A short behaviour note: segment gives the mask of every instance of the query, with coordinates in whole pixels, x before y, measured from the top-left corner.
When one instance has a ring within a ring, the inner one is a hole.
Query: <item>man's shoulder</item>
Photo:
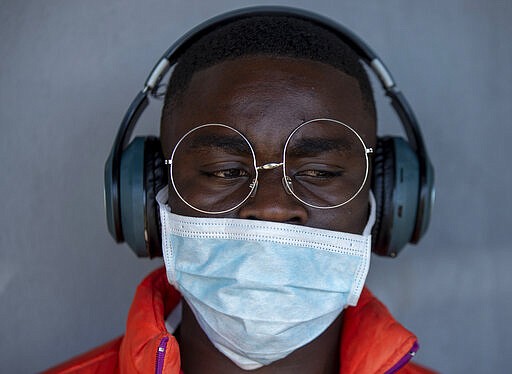
[[[87,352],[77,356],[65,362],[43,372],[43,374],[68,373],[114,373],[118,372],[118,360],[119,350],[123,337],[119,337],[106,343]]]

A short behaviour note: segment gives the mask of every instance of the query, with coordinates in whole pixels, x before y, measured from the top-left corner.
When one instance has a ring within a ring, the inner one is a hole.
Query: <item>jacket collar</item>
[[[166,331],[165,318],[177,305],[181,298],[180,294],[168,283],[165,268],[161,267],[149,274],[138,287],[132,304],[129,310],[125,336],[121,345],[119,355],[120,373],[144,373],[150,371],[159,364],[158,356],[164,357],[161,363],[162,372],[176,374],[180,373],[180,356],[178,343],[174,337]]]
[[[180,356],[178,343],[174,337],[168,333],[165,324],[165,319],[178,304],[181,298],[180,294],[168,283],[164,266],[150,273],[138,287],[128,315],[127,328],[120,350],[120,368],[122,373],[147,372],[150,367],[160,366],[164,373],[180,374]],[[416,345],[416,337],[397,322],[382,303],[375,298],[368,290],[364,289],[357,306],[346,309],[340,347],[341,367],[339,372],[344,374],[361,373],[388,372],[401,363],[406,363],[410,352]]]
[[[416,336],[405,328],[394,319],[388,310],[368,289],[364,288],[356,307],[346,308],[340,346],[341,368],[340,373],[348,374],[357,373],[391,373],[396,371],[410,360],[418,348]]]

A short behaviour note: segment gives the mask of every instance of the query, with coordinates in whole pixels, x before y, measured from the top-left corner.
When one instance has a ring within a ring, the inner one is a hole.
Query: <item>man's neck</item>
[[[342,313],[323,333],[311,342],[293,352],[286,357],[260,369],[250,371],[251,374],[260,374],[277,373],[281,374],[302,372],[314,374],[339,374],[339,352],[340,336],[342,325]],[[215,373],[230,374],[247,374],[248,372],[240,368],[215,348],[199,325],[187,303],[183,302],[183,314],[180,329],[180,347],[182,368],[185,374]]]

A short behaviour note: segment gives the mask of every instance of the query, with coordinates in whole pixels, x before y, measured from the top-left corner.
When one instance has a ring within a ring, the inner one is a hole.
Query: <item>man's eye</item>
[[[327,179],[342,176],[342,171],[333,171],[323,170],[307,169],[309,170],[304,170],[297,173],[296,176],[299,177],[306,177],[323,179]]]
[[[231,168],[233,169],[228,169],[215,171],[210,173],[211,176],[219,178],[228,179],[232,179],[236,178],[245,177],[249,175],[245,170],[241,169]]]

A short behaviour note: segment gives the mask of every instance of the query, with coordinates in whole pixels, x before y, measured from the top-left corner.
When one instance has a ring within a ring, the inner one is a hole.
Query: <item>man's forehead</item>
[[[327,64],[309,60],[285,57],[253,56],[225,61],[196,73],[192,78],[170,120],[162,129],[163,143],[174,142],[185,133],[196,126],[206,123],[224,123],[240,130],[252,138],[265,139],[287,134],[301,123],[314,118],[335,118],[352,126],[371,144],[375,135],[375,123],[364,107],[360,88],[356,79]]]

